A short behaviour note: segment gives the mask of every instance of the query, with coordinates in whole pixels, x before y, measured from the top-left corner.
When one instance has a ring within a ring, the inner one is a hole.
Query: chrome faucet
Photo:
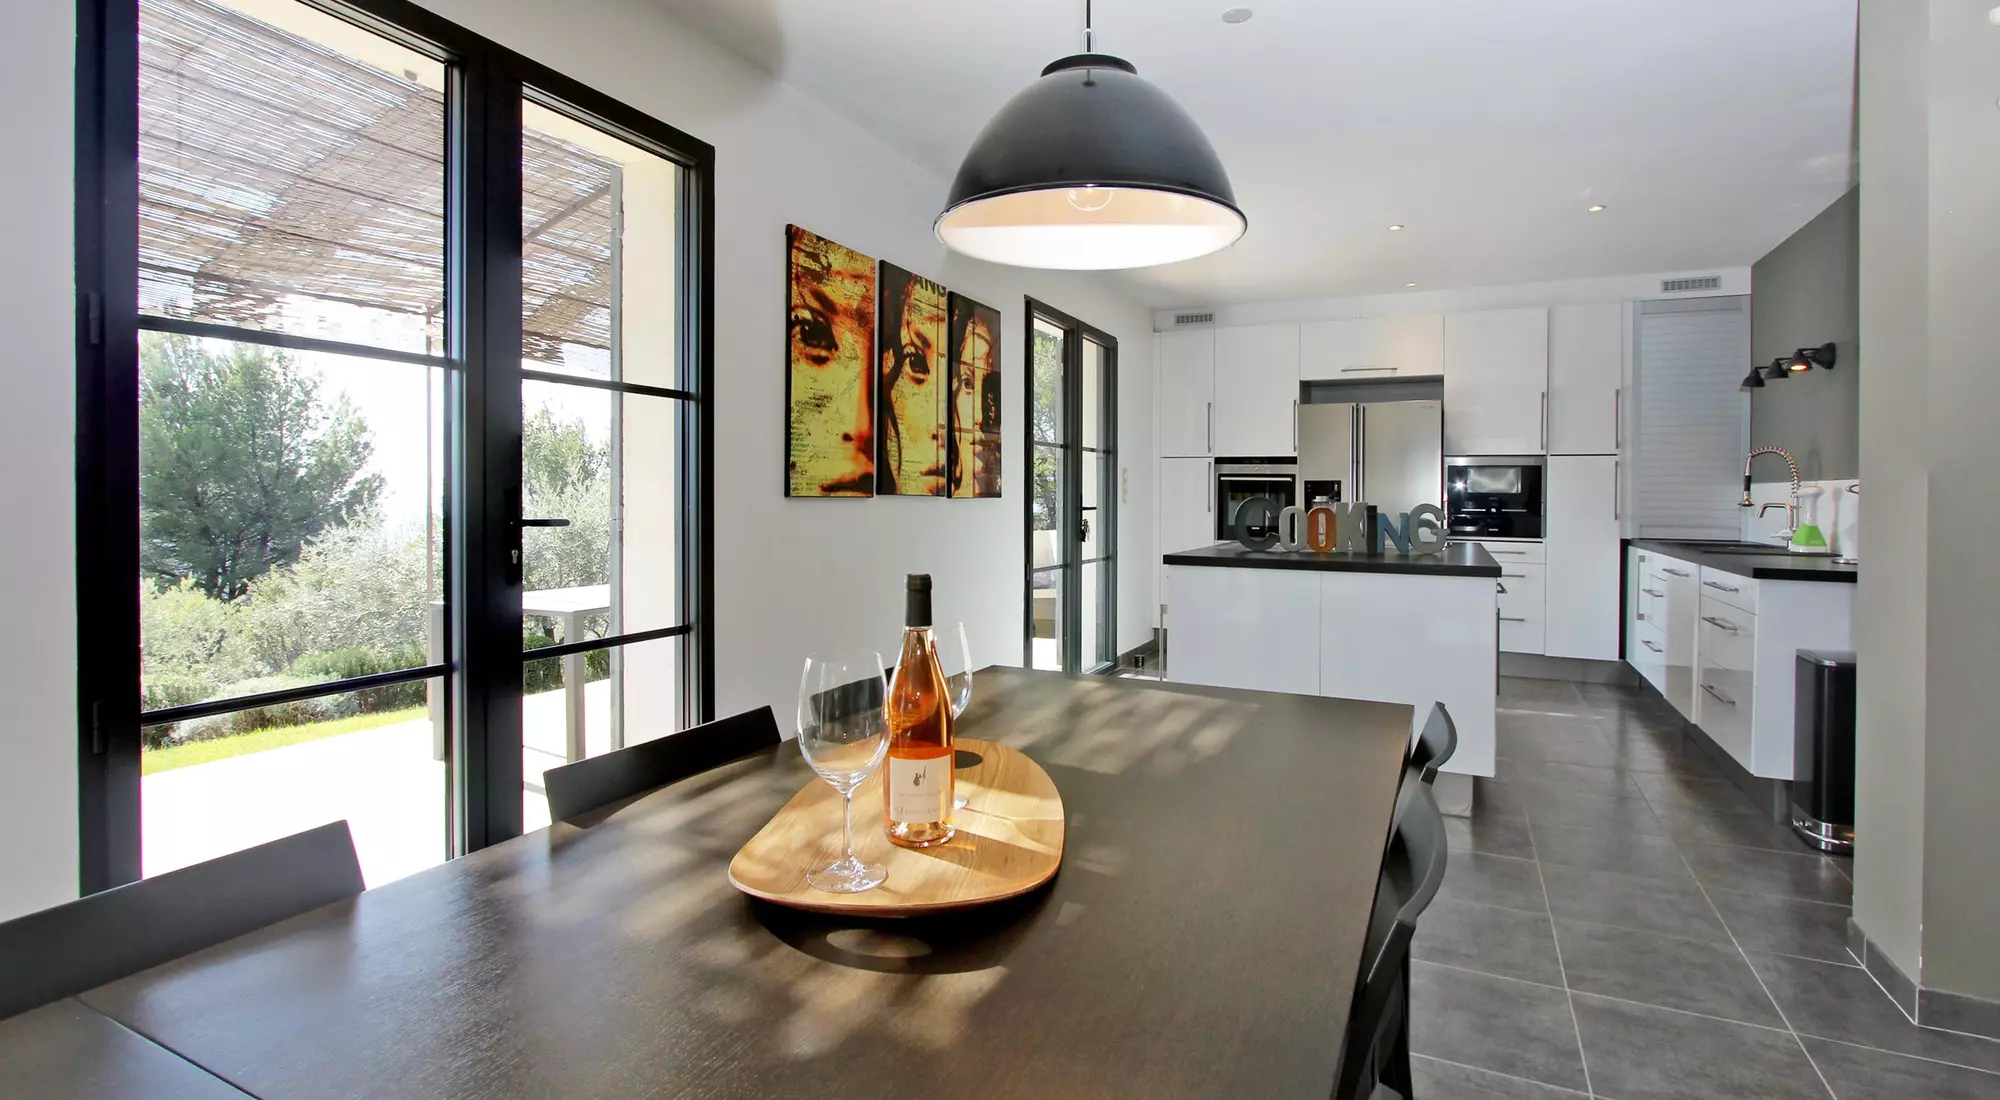
[[[1793,456],[1783,448],[1768,446],[1751,449],[1746,458],[1743,485],[1743,496],[1738,506],[1747,508],[1756,506],[1751,494],[1751,469],[1755,458],[1761,455],[1774,454],[1783,458],[1787,463],[1791,476],[1790,503],[1782,505],[1774,502],[1765,505],[1757,512],[1760,517],[1775,507],[1784,507],[1787,511],[1787,528],[1780,541],[1789,543],[1798,526],[1799,508],[1799,498],[1801,483],[1798,465]]]

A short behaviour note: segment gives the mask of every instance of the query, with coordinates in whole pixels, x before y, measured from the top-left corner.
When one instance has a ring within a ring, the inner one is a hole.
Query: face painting
[[[878,441],[878,461],[882,478],[878,491],[903,495],[944,495],[944,349],[947,330],[946,295],[943,286],[885,263],[881,265],[884,311],[878,336],[883,406]]]
[[[999,319],[998,312],[956,294],[951,301],[951,326],[954,354],[950,400],[950,496],[963,498],[1000,496],[1000,377],[997,360]]]
[[[787,489],[792,496],[868,496],[875,491],[873,378],[869,367],[875,308],[875,262],[869,257],[795,227],[789,227],[789,267],[788,364],[790,388]]]

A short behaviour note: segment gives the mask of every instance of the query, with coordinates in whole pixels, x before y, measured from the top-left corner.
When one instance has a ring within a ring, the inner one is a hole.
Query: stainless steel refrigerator
[[[1330,482],[1334,487],[1332,500],[1373,504],[1380,513],[1394,517],[1422,503],[1443,507],[1443,449],[1441,401],[1413,400],[1360,403],[1305,404],[1299,411],[1299,503],[1310,508]]]

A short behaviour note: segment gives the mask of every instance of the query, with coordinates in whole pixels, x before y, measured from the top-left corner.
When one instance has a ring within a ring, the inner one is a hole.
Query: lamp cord
[[[1083,52],[1087,54],[1094,52],[1094,36],[1092,22],[1092,0],[1085,0],[1085,26],[1083,32]]]

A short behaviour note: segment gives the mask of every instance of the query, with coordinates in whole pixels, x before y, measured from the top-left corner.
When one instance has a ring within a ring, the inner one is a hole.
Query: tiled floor
[[[1912,1026],[1847,952],[1845,925],[1853,892],[1845,861],[1816,855],[1756,809],[1681,733],[1680,718],[1647,690],[1553,681],[1502,679],[1497,778],[1479,781],[1474,816],[1448,820],[1452,848],[1444,888],[1419,925],[1412,979],[1412,1047],[1420,1100],[1603,1098],[1614,1100],[1753,1098],[1760,1100],[2000,1100],[2000,1042]]]

